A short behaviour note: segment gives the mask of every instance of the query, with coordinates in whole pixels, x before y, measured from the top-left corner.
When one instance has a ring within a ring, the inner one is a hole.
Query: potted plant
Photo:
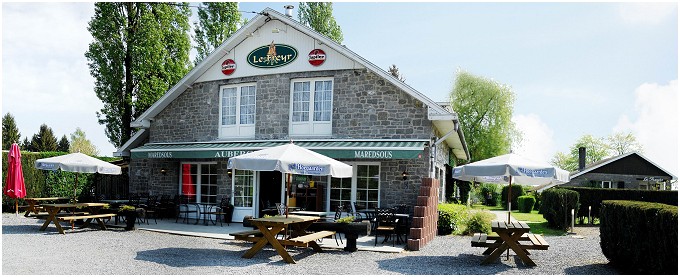
[[[125,230],[134,230],[134,226],[137,218],[137,212],[135,207],[134,206],[126,205],[122,205],[119,209],[119,214],[125,216],[125,220],[126,224]]]

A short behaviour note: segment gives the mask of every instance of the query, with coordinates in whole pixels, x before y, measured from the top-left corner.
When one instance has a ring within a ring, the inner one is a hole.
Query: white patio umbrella
[[[73,153],[65,155],[35,160],[35,167],[44,170],[56,170],[61,169],[62,171],[77,172],[74,187],[74,199],[77,192],[78,173],[95,173],[116,175],[120,175],[122,172],[120,167],[116,165],[97,159],[81,153]]]
[[[486,183],[509,184],[508,197],[508,222],[510,221],[511,199],[511,187],[513,183],[518,184],[536,186],[552,184],[562,184],[570,181],[569,172],[544,162],[537,162],[513,153],[503,155],[455,167],[453,170],[453,178],[468,181]]]
[[[284,174],[297,174],[304,175],[325,176],[329,175],[339,178],[347,178],[352,176],[352,166],[315,152],[295,145],[292,143],[260,150],[244,154],[230,158],[228,162],[228,169],[234,169],[260,171],[278,171]],[[286,179],[287,186],[286,191],[287,195],[290,190],[290,182]],[[284,198],[287,202],[288,195]]]

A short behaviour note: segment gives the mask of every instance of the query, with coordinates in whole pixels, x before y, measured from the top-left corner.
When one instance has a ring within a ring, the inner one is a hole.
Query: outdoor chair
[[[393,236],[391,235],[396,235],[396,229],[398,220],[395,216],[395,210],[391,208],[376,208],[376,218],[375,237],[375,241],[374,245],[377,245],[378,236],[381,234],[385,234],[385,239],[383,240],[383,244],[387,239],[389,239]],[[395,242],[396,241],[392,240],[394,246]]]
[[[197,223],[199,218],[199,208],[198,204],[189,202],[189,197],[186,195],[180,195],[176,207],[176,223],[181,215],[185,215],[183,217],[183,222],[189,223],[189,215],[193,213],[196,217]]]
[[[342,219],[342,214],[344,210],[344,208],[342,205],[338,205],[335,209],[335,214],[333,219],[328,221],[333,222],[337,222],[341,217]],[[338,237],[340,233],[336,232],[334,236],[336,242],[336,246],[337,244],[339,247],[338,238],[340,238],[340,243],[342,243],[342,237]]]

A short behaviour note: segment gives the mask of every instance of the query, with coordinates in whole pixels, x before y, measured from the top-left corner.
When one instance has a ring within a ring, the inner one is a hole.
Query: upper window
[[[256,88],[254,84],[240,85],[232,86],[225,86],[220,89],[220,119],[219,134],[220,138],[254,137],[255,133],[256,90]]]
[[[610,181],[602,181],[601,184],[601,188],[612,188],[612,182]]]
[[[303,135],[318,136],[331,135],[332,129],[332,119],[333,85],[332,79],[328,78],[326,79],[315,79],[293,80],[291,87],[291,100],[290,135]]]

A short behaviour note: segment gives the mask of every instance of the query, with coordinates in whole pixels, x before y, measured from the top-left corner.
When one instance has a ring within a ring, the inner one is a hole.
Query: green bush
[[[566,231],[571,222],[571,211],[573,208],[576,212],[579,207],[579,193],[574,191],[560,188],[552,188],[544,191],[541,196],[542,202],[540,212],[547,221],[550,228]]]
[[[501,197],[501,192],[500,185],[488,183],[484,183],[479,185],[479,186],[476,190],[478,197],[483,203],[484,205],[491,206],[498,206],[501,202],[500,203]]]
[[[521,196],[525,195],[525,188],[520,185],[512,185],[511,198],[512,203],[512,207],[513,209],[517,209],[518,205],[517,199]],[[511,186],[503,186],[501,194],[501,200],[504,208],[507,209],[508,205],[507,206],[508,196],[508,190]]]
[[[467,221],[466,225],[466,229],[464,234],[483,233],[491,233],[491,221],[495,218],[494,215],[487,211],[476,211],[471,214]]]
[[[532,210],[536,201],[536,200],[533,196],[529,195],[526,195],[518,197],[518,208],[520,212],[525,213],[530,213]]]
[[[632,274],[657,274],[678,275],[678,210],[677,206],[655,203],[635,201],[611,200],[602,201],[600,228],[600,243],[603,253],[614,266]]]
[[[21,158],[22,170],[27,193],[26,197],[73,197],[75,180],[76,173],[71,172],[51,171],[42,170],[35,168],[35,161],[39,159],[69,154],[65,152],[27,152],[21,151]],[[79,174],[78,179],[78,187],[77,192],[80,197],[81,192],[88,191],[93,186],[94,178],[94,174]],[[7,159],[8,151],[2,150],[2,177],[5,181],[7,172]],[[14,203],[14,200],[3,194],[2,197],[3,204],[8,203]],[[119,160],[119,158],[104,157],[99,159],[108,161]],[[25,205],[25,201],[19,198],[19,205]]]
[[[444,203],[438,205],[438,233],[441,235],[446,235],[454,233],[458,234],[464,232],[465,228],[465,222],[468,216],[468,208],[466,205],[456,204],[442,204]]]

